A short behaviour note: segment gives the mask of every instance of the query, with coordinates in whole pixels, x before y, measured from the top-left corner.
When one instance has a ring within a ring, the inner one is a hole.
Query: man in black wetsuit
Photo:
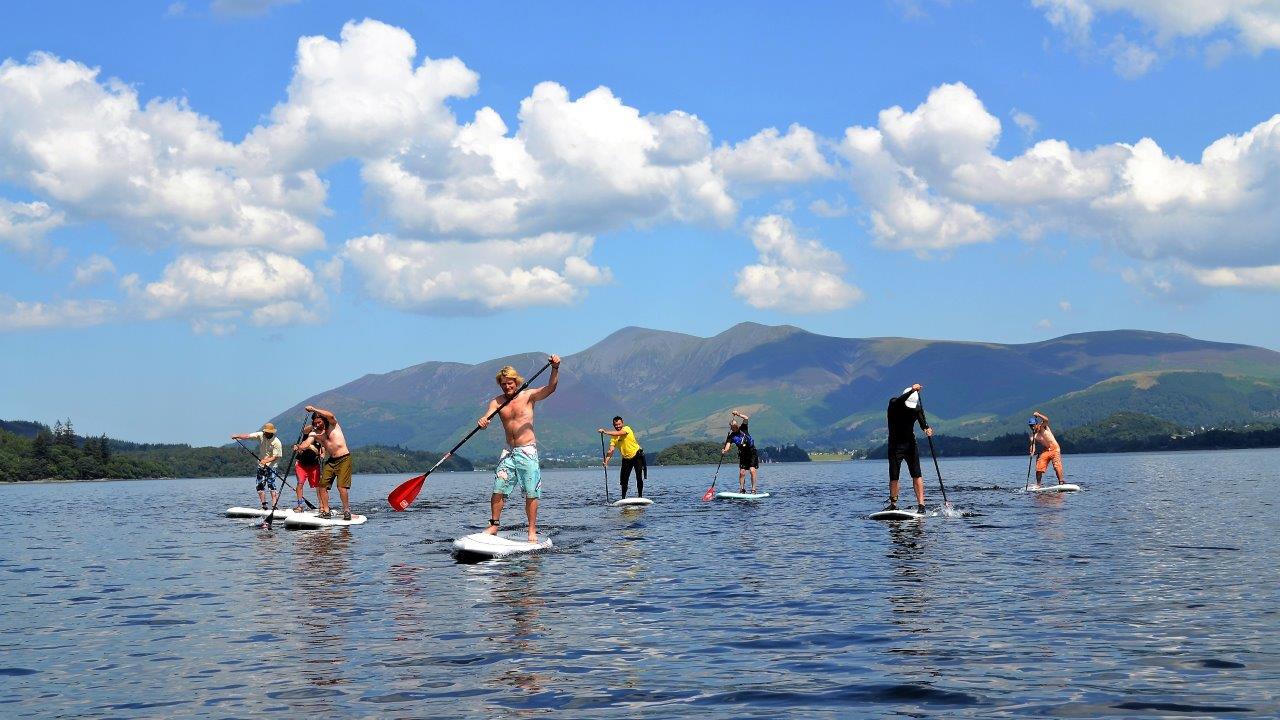
[[[731,414],[736,418],[741,418],[741,424],[736,419],[730,422],[730,428],[721,455],[726,454],[732,445],[736,445],[738,449],[740,493],[745,493],[745,475],[749,470],[751,478],[751,494],[757,494],[757,473],[759,465],[759,458],[754,441],[748,430],[749,417],[735,410]]]
[[[885,510],[897,509],[900,465],[905,459],[913,482],[919,513],[924,514],[924,487],[918,449],[913,425],[917,422],[929,438],[934,433],[927,423],[919,398],[919,392],[923,386],[917,382],[889,401],[887,409],[889,478],[889,498]]]

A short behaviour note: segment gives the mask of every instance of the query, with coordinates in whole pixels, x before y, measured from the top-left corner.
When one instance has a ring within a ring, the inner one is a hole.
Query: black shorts
[[[899,481],[901,461],[906,460],[911,479],[922,477],[919,455],[917,444],[913,444],[888,448],[889,473],[890,481]]]
[[[751,448],[749,452],[739,452],[739,469],[759,468],[759,458],[758,453],[755,448]]]

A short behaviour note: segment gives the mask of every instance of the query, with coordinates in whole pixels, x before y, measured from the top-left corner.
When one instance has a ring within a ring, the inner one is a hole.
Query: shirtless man
[[[534,431],[534,404],[549,397],[556,390],[561,357],[552,354],[548,359],[552,369],[548,384],[539,388],[528,388],[516,395],[524,380],[512,366],[503,367],[496,375],[496,381],[503,393],[491,399],[484,415],[476,422],[481,429],[488,428],[490,416],[505,402],[499,413],[508,447],[503,452],[495,473],[495,480],[491,497],[491,516],[486,533],[496,535],[499,528],[499,519],[507,497],[519,486],[525,495],[525,506],[528,523],[528,542],[538,543],[536,528],[537,509],[541,491],[539,462]]]
[[[1037,442],[1044,447],[1036,463],[1036,487],[1041,487],[1042,478],[1051,462],[1059,485],[1063,485],[1063,466],[1061,458],[1061,448],[1049,426],[1049,418],[1036,410],[1028,423],[1031,429],[1031,440],[1029,453],[1035,455]]]
[[[317,489],[319,505],[319,517],[328,518],[332,516],[329,504],[329,490],[335,479],[343,508],[343,519],[349,521],[351,517],[349,501],[349,492],[352,480],[352,462],[344,434],[334,414],[324,409],[308,405],[304,410],[312,414],[312,433],[294,449],[299,452],[312,439],[318,440],[323,447],[326,458]]]

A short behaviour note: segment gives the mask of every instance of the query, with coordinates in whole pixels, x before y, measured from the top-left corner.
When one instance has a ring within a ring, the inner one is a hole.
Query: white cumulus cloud
[[[957,84],[939,87],[913,112],[895,108],[881,112],[879,128],[850,127],[840,151],[851,162],[853,184],[865,203],[879,245],[919,251],[989,240],[1004,232],[1034,239],[1050,229],[1105,243],[1143,261],[1181,262],[1195,268],[1251,268],[1280,264],[1280,205],[1273,201],[1280,193],[1280,115],[1273,116],[1245,132],[1220,138],[1191,160],[1167,154],[1152,138],[1079,150],[1060,140],[1044,140],[1009,160],[994,154],[1001,126],[968,86]],[[1163,279],[1144,284],[1159,289]]]
[[[347,241],[341,258],[362,278],[366,293],[388,305],[412,312],[447,314],[479,314],[517,307],[567,305],[581,298],[583,287],[611,282],[610,270],[594,266],[587,259],[594,241],[590,236],[551,233],[528,238],[487,240],[468,242],[407,240],[385,235],[369,235]]]
[[[37,52],[26,63],[7,60],[0,64],[0,180],[27,190],[73,220],[104,220],[123,234],[156,243],[176,242],[207,246],[268,245],[299,251],[321,247],[324,238],[309,218],[321,212],[326,188],[313,171],[284,174],[248,168],[239,147],[222,139],[219,125],[178,100],[153,100],[142,104],[135,89],[116,80],[99,80],[97,69]]]
[[[832,311],[847,307],[862,298],[862,292],[842,279],[840,275],[845,272],[845,264],[840,256],[817,241],[800,238],[790,220],[778,215],[769,215],[754,221],[750,229],[752,240],[759,254],[759,261],[740,270],[734,292],[754,307],[803,313]]]
[[[797,124],[792,124],[784,136],[775,128],[768,128],[739,143],[720,147],[715,154],[715,165],[730,182],[751,185],[806,182],[831,176],[834,170],[821,153],[817,136],[812,131]]]
[[[323,307],[323,295],[313,272],[295,258],[283,254],[255,249],[238,249],[220,252],[182,255],[164,269],[159,280],[144,283],[135,275],[126,276],[122,282],[131,302],[136,306],[141,316],[150,319],[178,317],[192,319],[195,328],[206,327],[212,321],[223,328],[246,316],[254,325],[278,325],[296,322],[314,322],[318,320],[317,307]]]
[[[74,285],[79,286],[91,284],[103,275],[116,273],[115,264],[108,258],[102,255],[94,254],[77,265],[74,271]]]
[[[21,253],[35,253],[44,251],[46,247],[45,234],[65,224],[66,219],[63,213],[56,211],[44,202],[10,202],[0,197],[0,247],[7,246]]]
[[[91,326],[108,322],[117,315],[118,309],[115,303],[103,300],[68,300],[52,302],[32,301],[19,301],[0,294],[0,331],[9,331]]]

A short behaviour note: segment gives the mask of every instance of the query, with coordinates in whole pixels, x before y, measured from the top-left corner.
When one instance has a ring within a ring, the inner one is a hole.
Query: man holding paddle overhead
[[[896,510],[899,487],[899,477],[902,460],[906,460],[917,500],[917,512],[923,516],[925,512],[924,487],[917,443],[913,427],[917,422],[929,438],[934,433],[928,425],[919,396],[922,385],[917,383],[905,389],[902,394],[890,400],[887,407],[889,480],[889,498],[884,510]]]
[[[328,519],[332,515],[329,503],[329,488],[336,482],[343,508],[343,520],[348,521],[352,519],[349,502],[349,493],[352,483],[352,461],[343,431],[339,425],[334,414],[326,410],[308,405],[304,409],[312,414],[312,433],[304,442],[313,439],[318,440],[324,449],[325,459],[319,482],[316,488],[319,502],[319,517]]]
[[[282,456],[282,443],[276,435],[276,429],[273,423],[266,422],[259,432],[247,434],[235,434],[230,437],[234,440],[258,440],[258,450],[256,454],[259,459],[256,472],[256,489],[263,510],[268,509],[268,504],[264,490],[269,489],[272,496],[271,507],[275,507],[278,502],[279,493],[274,486],[274,480],[276,469],[276,463]]]
[[[758,453],[753,439],[749,433],[748,426],[749,417],[733,409],[730,414],[736,419],[730,420],[729,431],[721,455],[726,454],[731,446],[737,446],[738,450],[740,493],[745,494],[745,475],[749,470],[751,479],[751,494],[758,494],[757,487],[757,475],[759,463]],[[736,418],[741,418],[740,424]]]
[[[491,497],[491,516],[485,534],[497,535],[499,520],[506,498],[519,486],[525,497],[525,505],[528,522],[528,542],[537,544],[536,519],[541,489],[539,461],[533,424],[535,403],[549,397],[556,389],[561,358],[554,354],[549,356],[548,361],[552,369],[547,385],[539,388],[521,388],[525,381],[512,366],[504,366],[494,378],[503,392],[490,401],[483,417],[477,421],[477,427],[486,429],[495,411],[501,419],[507,446],[503,451],[495,473],[495,480]]]
[[[597,432],[611,437],[609,449],[603,460],[605,471],[615,449],[620,449],[622,460],[620,479],[621,497],[625,499],[628,491],[629,478],[634,468],[636,476],[638,498],[643,496],[643,484],[648,472],[643,450],[640,446],[632,429],[624,423],[621,416],[614,416],[613,421],[613,431],[600,428]]]

